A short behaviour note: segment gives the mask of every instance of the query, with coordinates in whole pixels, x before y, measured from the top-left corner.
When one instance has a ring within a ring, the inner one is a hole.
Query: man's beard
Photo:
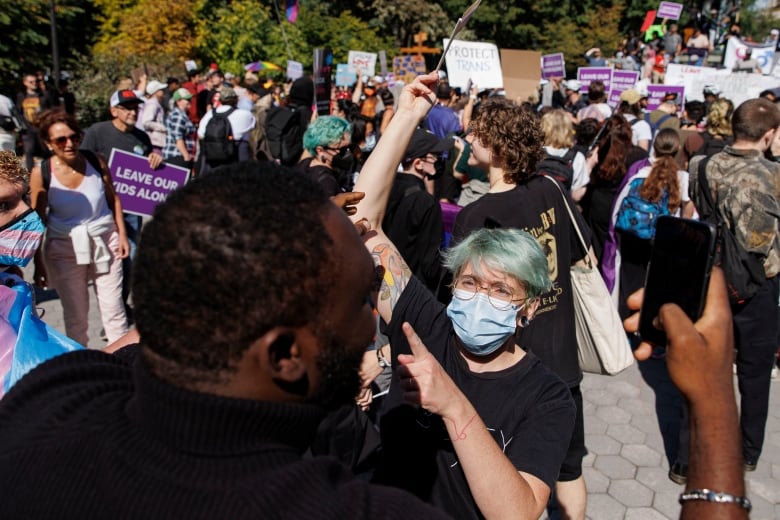
[[[322,406],[329,410],[334,410],[346,404],[353,403],[358,394],[361,384],[359,369],[365,349],[347,347],[330,333],[326,335],[320,335],[323,339],[320,352],[317,358],[317,364],[320,374],[320,382],[318,390],[311,401]]]

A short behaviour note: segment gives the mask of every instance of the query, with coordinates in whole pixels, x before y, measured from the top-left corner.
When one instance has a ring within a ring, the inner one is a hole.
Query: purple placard
[[[684,103],[684,86],[660,85],[657,84],[653,85],[649,85],[648,90],[649,94],[647,110],[650,111],[654,110],[661,104],[662,100],[666,93],[677,93],[677,104],[681,107]]]
[[[544,79],[548,79],[552,77],[566,78],[564,55],[563,53],[555,53],[557,54],[543,55],[541,59],[542,77]]]
[[[671,20],[679,20],[681,14],[684,6],[682,4],[673,2],[661,2],[658,9],[656,14],[656,18],[659,18]]]
[[[186,183],[190,172],[184,168],[163,163],[161,167],[155,170],[150,167],[146,157],[122,151],[117,149],[113,149],[108,164],[115,190],[122,204],[123,210],[128,213],[145,216],[151,216],[156,206],[165,200],[172,191]]]
[[[577,80],[581,83],[582,87],[581,92],[587,92],[589,84],[593,81],[600,80],[605,84],[605,92],[610,92],[611,80],[613,69],[609,67],[579,67],[577,73]]]
[[[612,75],[609,99],[608,103],[613,107],[618,105],[620,100],[620,95],[622,92],[631,88],[635,85],[639,76],[639,71],[633,71],[615,70]]]

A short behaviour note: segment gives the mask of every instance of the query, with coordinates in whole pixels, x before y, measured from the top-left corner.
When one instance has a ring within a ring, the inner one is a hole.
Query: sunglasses
[[[68,141],[72,142],[74,144],[79,143],[81,139],[80,135],[76,133],[65,136],[62,136],[52,139],[51,142],[61,147],[66,145]]]

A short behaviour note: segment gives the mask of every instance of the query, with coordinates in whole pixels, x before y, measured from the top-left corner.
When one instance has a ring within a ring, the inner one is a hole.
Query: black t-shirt
[[[116,128],[111,120],[92,125],[86,132],[80,147],[82,149],[91,151],[102,155],[106,161],[109,161],[112,149],[116,149],[146,157],[152,152],[152,144],[147,134],[139,129],[132,127],[129,132],[123,132]]]
[[[572,226],[561,192],[547,179],[540,176],[535,176],[506,192],[489,193],[467,206],[457,215],[453,230],[453,244],[459,242],[471,231],[485,227],[519,228],[528,232],[539,242],[547,257],[553,289],[541,296],[539,309],[529,326],[518,330],[518,341],[521,346],[534,354],[571,387],[579,384],[582,374],[579,366],[575,328],[573,299],[571,290],[570,265],[586,255]],[[590,240],[588,227],[577,210],[572,209],[587,244]],[[570,207],[575,207],[569,198]]]
[[[398,249],[408,266],[430,289],[435,290],[440,278],[441,270],[441,259],[439,251],[442,245],[443,228],[441,207],[436,199],[426,191],[422,180],[414,175],[401,173],[397,175],[390,194],[386,213],[382,225],[383,230]]]
[[[446,313],[446,308],[413,276],[396,305],[387,331],[395,360],[401,354],[411,353],[401,326],[405,320],[412,325],[430,351],[473,405],[503,451],[517,469],[534,475],[551,487],[555,484],[574,426],[575,408],[569,389],[530,352],[514,366],[498,372],[472,373],[460,353],[453,327]],[[399,383],[394,373],[380,428],[384,452],[383,462],[377,473],[377,481],[406,489],[457,518],[481,518],[441,418],[418,408],[402,404]]]

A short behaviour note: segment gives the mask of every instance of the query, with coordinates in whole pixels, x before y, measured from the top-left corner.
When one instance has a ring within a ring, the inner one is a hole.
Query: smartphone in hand
[[[656,222],[656,231],[650,260],[647,271],[643,304],[640,313],[639,331],[642,339],[664,348],[668,342],[665,333],[653,326],[653,321],[657,316],[661,306],[667,303],[674,303],[680,306],[692,321],[698,320],[702,313],[714,258],[717,233],[715,227],[708,223],[668,216],[660,216]]]

